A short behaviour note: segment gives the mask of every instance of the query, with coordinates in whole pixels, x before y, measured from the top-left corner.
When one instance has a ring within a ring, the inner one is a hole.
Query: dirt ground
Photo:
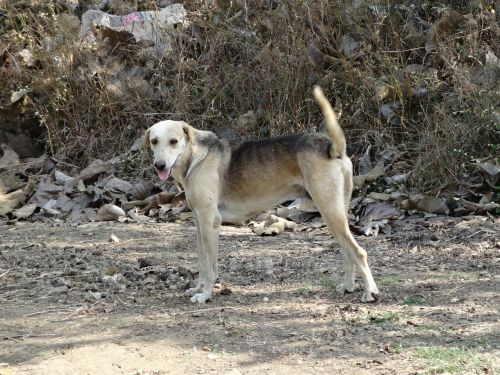
[[[483,217],[454,218],[413,216],[394,224],[392,234],[357,238],[368,251],[370,264],[382,295],[377,304],[361,304],[361,291],[344,295],[337,294],[334,287],[341,279],[342,258],[337,245],[323,227],[304,232],[287,232],[276,237],[258,237],[247,228],[223,226],[219,258],[219,282],[213,301],[203,306],[193,305],[182,293],[196,271],[195,229],[193,224],[142,224],[90,223],[81,225],[22,223],[0,225],[0,374],[83,374],[426,374],[438,373],[493,374],[499,365],[499,220]],[[114,234],[119,242],[109,240]]]

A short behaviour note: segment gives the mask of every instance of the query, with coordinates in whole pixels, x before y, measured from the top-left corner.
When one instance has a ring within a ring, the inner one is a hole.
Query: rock
[[[144,279],[142,283],[145,285],[152,284],[156,284],[157,282],[157,278],[155,276],[149,275]]]
[[[109,239],[109,242],[119,243],[120,241],[118,237],[116,235],[112,234]]]
[[[148,258],[139,258],[138,261],[139,268],[143,268],[155,266],[158,266],[162,264],[162,261],[159,259],[151,257],[146,257]]]

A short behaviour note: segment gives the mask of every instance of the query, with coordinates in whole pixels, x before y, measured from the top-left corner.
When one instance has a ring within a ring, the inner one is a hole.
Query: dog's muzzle
[[[166,162],[163,160],[159,160],[154,163],[155,168],[160,179],[160,180],[164,181],[168,179],[171,173],[171,169],[170,168],[166,168]]]

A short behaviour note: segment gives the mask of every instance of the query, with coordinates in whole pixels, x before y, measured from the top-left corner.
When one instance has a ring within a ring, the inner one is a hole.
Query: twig
[[[10,269],[4,272],[5,273],[0,274],[0,278],[4,277],[6,275],[10,272]]]
[[[280,306],[272,306],[260,308],[250,308],[231,306],[221,306],[219,307],[218,307],[203,309],[194,310],[178,312],[173,314],[174,316],[179,315],[193,314],[221,310],[247,311],[252,310],[264,310],[280,308]],[[171,315],[169,314],[167,313],[167,315]],[[163,315],[165,314],[161,314],[159,315]]]
[[[58,309],[56,310],[47,310],[31,313],[24,315],[23,314],[23,318],[35,316],[44,314],[49,313],[64,312],[68,312],[72,310],[70,309]]]
[[[21,341],[23,341],[28,338],[45,337],[53,337],[57,335],[53,334],[33,334],[27,333],[29,334],[20,335],[22,334],[11,336],[4,336],[0,337],[0,340],[11,340],[16,342]]]
[[[470,238],[477,235],[478,234],[482,233],[485,231],[481,229],[476,232],[472,234],[465,237],[466,238]]]

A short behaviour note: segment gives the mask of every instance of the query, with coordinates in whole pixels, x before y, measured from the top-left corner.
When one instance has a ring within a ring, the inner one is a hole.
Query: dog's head
[[[164,181],[171,175],[172,170],[187,148],[189,142],[192,141],[194,129],[186,123],[182,121],[174,121],[168,120],[159,122],[149,128],[146,132],[144,138],[144,145],[152,149],[154,156],[154,166],[160,179]]]

